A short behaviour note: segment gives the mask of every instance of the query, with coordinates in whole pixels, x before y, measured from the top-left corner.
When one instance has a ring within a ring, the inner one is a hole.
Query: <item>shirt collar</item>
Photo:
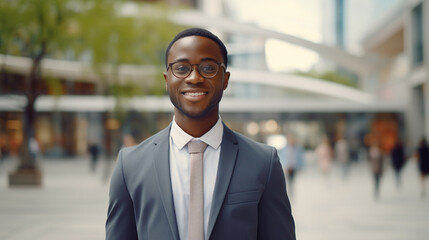
[[[210,146],[215,149],[218,149],[221,143],[223,135],[223,126],[222,121],[220,115],[219,118],[215,125],[207,132],[202,136],[198,138],[195,138],[188,134],[179,127],[176,122],[174,116],[173,119],[170,133],[174,144],[176,145],[179,150],[180,150],[185,146],[186,146],[189,141],[194,140],[200,140],[204,142]]]

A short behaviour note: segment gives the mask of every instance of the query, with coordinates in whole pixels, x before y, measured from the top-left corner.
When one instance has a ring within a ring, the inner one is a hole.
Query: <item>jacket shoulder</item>
[[[246,152],[252,154],[257,154],[254,156],[261,156],[261,154],[267,157],[271,157],[271,156],[276,150],[275,148],[266,144],[258,142],[250,138],[239,133],[234,131],[234,135],[235,135],[240,149],[246,149]]]
[[[138,144],[134,146],[126,147],[122,148],[119,153],[120,157],[126,161],[131,161],[134,159],[142,159],[143,156],[147,153],[153,149],[153,146],[162,142],[168,141],[169,133],[170,128],[168,127],[155,134]]]

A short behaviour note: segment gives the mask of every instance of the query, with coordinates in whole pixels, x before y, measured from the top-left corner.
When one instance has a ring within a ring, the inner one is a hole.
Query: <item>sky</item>
[[[311,41],[318,42],[322,42],[322,24],[320,0],[234,0],[231,4],[234,8],[237,19],[244,22],[255,23],[262,27],[297,36]],[[285,71],[289,72],[295,70],[308,71],[319,59],[318,54],[300,47],[273,39],[266,41],[266,59],[269,70],[274,72]]]

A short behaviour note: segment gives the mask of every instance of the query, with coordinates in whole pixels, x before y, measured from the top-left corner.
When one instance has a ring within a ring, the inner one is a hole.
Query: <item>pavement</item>
[[[330,174],[326,176],[321,173],[314,162],[309,162],[304,170],[297,175],[291,198],[292,209],[296,224],[296,234],[298,240],[363,240],[429,240],[429,196],[422,197],[420,183],[416,163],[412,161],[408,162],[402,174],[402,186],[399,190],[395,184],[393,172],[388,166],[382,178],[380,198],[376,199],[373,194],[373,181],[365,160],[353,165],[345,178],[342,174],[340,166],[334,165]],[[113,166],[112,162],[101,160],[95,172],[91,171],[88,157],[68,159],[44,159],[39,161],[43,174],[43,186],[36,188],[21,187],[17,188],[10,188],[7,183],[8,172],[15,170],[18,160],[11,158],[0,162],[0,240],[96,240],[105,238],[104,228],[108,203],[108,181]]]

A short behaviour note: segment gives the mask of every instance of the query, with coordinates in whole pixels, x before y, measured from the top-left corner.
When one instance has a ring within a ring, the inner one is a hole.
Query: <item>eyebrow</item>
[[[209,61],[207,60],[218,62],[216,59],[212,58],[204,58],[200,60],[203,61]]]
[[[174,61],[172,62],[190,62],[189,59],[185,58],[180,58]],[[207,57],[208,58],[203,58],[199,60],[201,61],[211,61],[218,62],[217,60],[213,58]]]

